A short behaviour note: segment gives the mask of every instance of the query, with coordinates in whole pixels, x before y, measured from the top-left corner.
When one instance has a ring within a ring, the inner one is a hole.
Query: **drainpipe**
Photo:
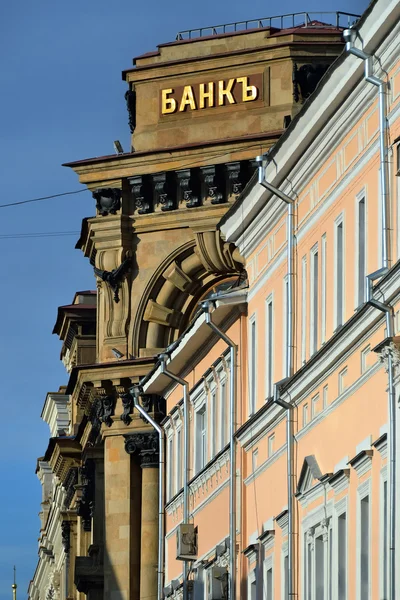
[[[235,439],[236,417],[236,368],[237,346],[212,320],[212,311],[214,307],[214,301],[210,299],[201,303],[201,307],[205,314],[206,319],[206,323],[214,332],[219,337],[230,347],[230,379],[229,402],[230,430],[230,481],[229,504],[230,515],[229,520],[230,556],[229,560],[229,596],[230,600],[235,600],[236,596],[236,583],[235,579],[236,575],[236,448]],[[229,294],[227,293],[225,297],[229,303]],[[232,295],[233,304],[236,296]],[[218,299],[218,293],[214,297]]]
[[[387,366],[388,372],[388,400],[389,422],[389,600],[396,600],[396,414],[397,406],[394,383],[394,368],[392,355],[389,351],[387,358],[388,362]],[[392,338],[394,334],[394,311],[392,306],[383,303],[377,300],[373,296],[373,281],[381,277],[387,273],[388,269],[383,268],[367,276],[367,303],[385,313],[386,319],[387,337]]]
[[[264,187],[287,204],[288,212],[288,237],[287,254],[288,276],[286,333],[286,378],[274,384],[273,401],[286,410],[287,438],[287,482],[288,504],[288,596],[290,600],[296,596],[295,587],[294,551],[295,547],[294,515],[295,511],[294,481],[295,477],[294,466],[294,428],[293,409],[292,405],[280,399],[280,390],[283,385],[288,382],[293,374],[294,354],[294,329],[293,325],[294,291],[294,200],[265,180],[264,156],[258,156],[256,160],[258,165],[258,182]]]
[[[165,497],[165,470],[164,447],[164,430],[160,426],[143,408],[139,402],[139,397],[142,392],[141,384],[133,386],[130,390],[134,402],[134,406],[140,414],[157,432],[159,436],[159,530],[158,553],[158,600],[163,600],[164,566],[164,519]]]
[[[373,282],[387,274],[391,266],[390,249],[390,230],[389,226],[390,204],[388,168],[388,147],[387,140],[388,134],[386,93],[387,83],[373,75],[373,57],[353,45],[358,33],[353,29],[348,29],[343,32],[343,37],[346,43],[346,51],[365,61],[365,81],[377,86],[379,90],[380,155],[381,206],[382,216],[382,254],[381,258],[382,268],[366,276],[366,302],[386,314],[387,337],[391,338],[394,334],[394,328],[393,324],[394,314],[393,307],[376,300],[373,296]],[[395,549],[396,519],[396,404],[394,385],[394,370],[392,356],[388,353],[388,387],[389,421],[389,553],[389,600],[396,600],[396,553]]]
[[[365,64],[365,80],[379,88],[379,111],[380,133],[380,166],[382,227],[382,268],[390,268],[390,231],[389,227],[390,199],[388,188],[388,147],[387,142],[388,132],[387,121],[386,82],[373,75],[373,56],[372,56],[353,46],[358,33],[353,29],[347,29],[343,31],[343,38],[346,43],[346,51],[363,60]]]
[[[168,370],[166,366],[167,359],[169,358],[168,354],[164,353],[158,356],[160,362],[161,372],[169,378],[183,387],[184,422],[184,456],[183,491],[183,524],[189,524],[189,504],[188,500],[189,492],[189,417],[189,386],[188,382]],[[184,561],[183,568],[183,596],[184,600],[187,600],[188,596],[187,591],[187,585],[189,570],[187,561]]]

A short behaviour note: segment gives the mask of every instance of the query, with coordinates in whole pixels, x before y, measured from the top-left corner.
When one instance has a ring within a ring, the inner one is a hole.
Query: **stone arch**
[[[194,314],[199,300],[209,289],[227,279],[239,275],[243,270],[242,262],[235,252],[235,246],[222,242],[219,232],[215,231],[195,234],[195,238],[178,248],[165,259],[156,270],[144,290],[134,319],[132,343],[134,356],[151,356],[159,353],[177,339],[186,328]]]

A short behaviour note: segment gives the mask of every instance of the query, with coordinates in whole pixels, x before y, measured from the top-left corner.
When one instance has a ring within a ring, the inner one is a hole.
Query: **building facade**
[[[396,592],[397,494],[396,425],[399,372],[400,287],[398,277],[400,250],[398,155],[400,95],[399,2],[375,0],[361,18],[336,14],[330,25],[312,19],[250,24],[241,31],[221,30],[182,32],[176,41],[135,59],[135,68],[124,72],[132,138],[132,152],[69,163],[96,199],[96,216],[84,220],[78,246],[93,265],[98,291],[77,293],[71,305],[60,307],[54,330],[62,341],[61,357],[69,374],[68,385],[47,396],[42,415],[50,426],[50,442],[37,470],[43,489],[39,562],[29,590],[29,598],[137,600],[169,598],[215,599],[394,600]]]

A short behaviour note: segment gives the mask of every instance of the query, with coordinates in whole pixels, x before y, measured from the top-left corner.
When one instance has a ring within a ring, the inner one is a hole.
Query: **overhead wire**
[[[41,201],[54,198],[70,195],[77,194],[87,191],[90,191],[86,188],[81,188],[83,189],[78,190],[61,193],[51,195],[42,197],[35,198],[27,200],[19,201],[0,205],[0,208],[3,208],[18,205]]]

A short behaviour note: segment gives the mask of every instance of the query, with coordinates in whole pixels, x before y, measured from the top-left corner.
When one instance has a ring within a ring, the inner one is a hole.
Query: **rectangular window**
[[[337,579],[338,587],[338,598],[342,600],[346,600],[347,588],[347,524],[346,513],[342,513],[338,518],[337,527],[338,527],[337,534],[337,554],[338,570],[337,574],[338,580]]]
[[[284,570],[283,577],[284,575],[283,590],[283,599],[285,600],[289,600],[288,588],[289,578],[288,559],[288,555],[284,555]]]
[[[273,395],[273,354],[274,350],[273,345],[273,302],[272,297],[269,297],[266,302],[266,397],[268,398]]]
[[[366,267],[366,216],[365,197],[361,197],[357,203],[358,213],[358,237],[358,248],[356,248],[356,254],[358,261],[358,270],[357,274],[358,282],[358,289],[357,306],[363,303],[365,299],[365,289]]]
[[[182,487],[182,462],[183,458],[182,445],[182,428],[178,428],[176,432],[176,492],[177,494]]]
[[[271,567],[266,570],[265,579],[266,577],[265,586],[265,594],[266,592],[265,600],[273,600],[273,571],[272,567]]]
[[[361,372],[362,374],[367,371],[368,367],[368,360],[371,349],[370,345],[369,345],[361,351]]]
[[[257,372],[256,367],[256,323],[255,317],[254,316],[250,323],[250,385],[249,394],[250,392],[249,413],[250,415],[254,414],[256,407],[256,376]]]
[[[274,452],[275,442],[275,434],[271,434],[268,438],[268,457],[270,457],[272,456]]]
[[[328,405],[328,385],[325,385],[323,389],[323,409],[325,409]]]
[[[327,243],[326,238],[326,234],[323,234],[321,242],[321,336],[320,343],[323,344],[326,340],[326,316],[327,318],[326,309],[326,247]]]
[[[315,600],[324,600],[324,588],[325,566],[325,557],[324,559],[325,546],[322,535],[315,538]]]
[[[217,417],[216,394],[216,390],[214,389],[211,393],[211,414],[210,418],[211,430],[211,445],[210,443],[211,458],[215,457],[216,452],[216,448],[217,436],[216,437],[217,429]]]
[[[308,424],[309,418],[308,407],[308,403],[305,403],[303,407],[303,427],[304,427]]]
[[[255,449],[252,453],[252,470],[253,474],[256,470],[258,465],[258,449]]]
[[[306,361],[306,347],[307,333],[306,329],[307,323],[307,262],[306,257],[302,257],[301,276],[301,295],[302,299],[301,312],[301,361],[303,365]]]
[[[346,385],[346,378],[348,371],[347,367],[346,367],[341,371],[339,372],[338,377],[338,395],[342,394],[345,390],[347,386]]]
[[[196,416],[196,471],[198,472],[204,468],[207,462],[207,415],[206,406],[204,405],[201,409],[197,411]]]
[[[283,353],[283,359],[282,363],[283,365],[283,369],[282,376],[287,378],[288,374],[287,367],[288,369],[288,353],[287,349],[288,345],[288,341],[287,337],[288,333],[287,322],[288,300],[288,276],[286,275],[284,279],[283,286],[283,319],[284,323],[283,330],[283,341],[282,345]]]
[[[169,501],[172,498],[173,494],[173,439],[172,435],[168,438],[168,442],[167,453],[168,453],[167,460],[167,495]]]
[[[361,499],[360,506],[360,551],[359,558],[360,580],[360,600],[367,600],[370,596],[370,533],[369,496],[367,495]]]
[[[381,566],[382,598],[387,600],[388,596],[388,502],[387,485],[387,481],[385,480],[382,485],[382,516],[381,520],[382,534],[381,538],[382,540]]]
[[[336,292],[335,296],[336,306],[336,328],[342,325],[344,320],[344,242],[343,221],[336,224],[336,261],[335,278]]]
[[[226,385],[226,381],[222,381],[220,385],[220,437],[221,449],[226,446],[227,440],[226,416],[227,414],[227,400]]]
[[[318,304],[319,282],[319,266],[318,262],[319,260],[317,247],[311,251],[311,271],[310,275],[311,279],[310,292],[310,355],[312,355],[318,350],[318,329],[319,323],[318,321],[319,317]]]
[[[319,410],[319,394],[316,394],[311,400],[311,412],[312,410],[311,418],[313,419],[318,414]]]

